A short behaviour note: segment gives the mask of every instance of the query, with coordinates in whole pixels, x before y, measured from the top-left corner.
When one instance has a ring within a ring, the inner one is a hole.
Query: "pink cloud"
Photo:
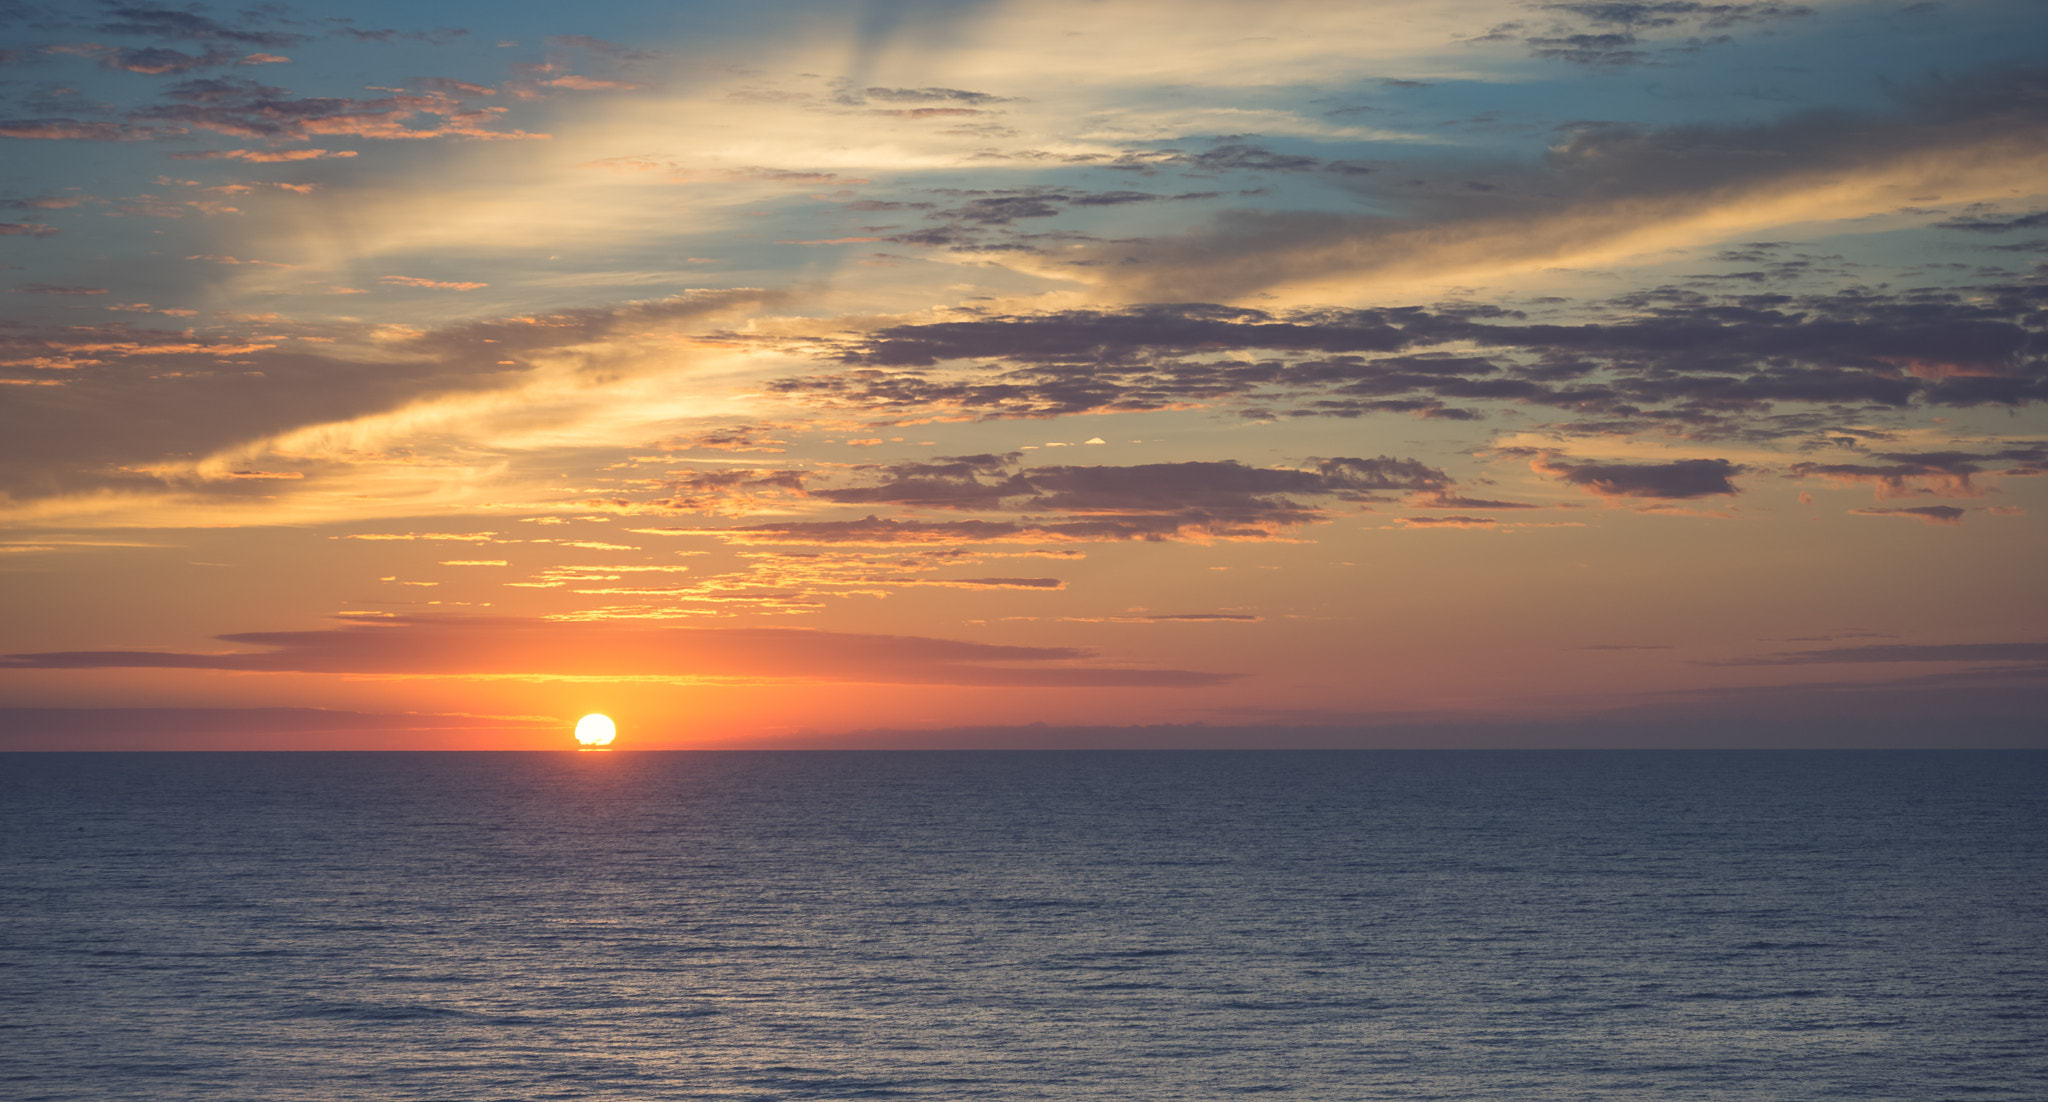
[[[169,154],[170,159],[187,160],[220,159],[239,160],[254,163],[277,163],[329,158],[352,158],[359,155],[354,151],[330,151],[322,149],[312,149],[281,151],[260,151],[236,149],[193,153],[177,153]]]

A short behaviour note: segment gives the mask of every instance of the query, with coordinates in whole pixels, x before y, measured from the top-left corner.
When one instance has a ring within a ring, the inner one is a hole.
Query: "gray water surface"
[[[2048,754],[2029,752],[1363,752],[0,754],[0,1099],[1219,1099],[1261,1093],[1288,1099],[2041,1099],[2048,1089]]]

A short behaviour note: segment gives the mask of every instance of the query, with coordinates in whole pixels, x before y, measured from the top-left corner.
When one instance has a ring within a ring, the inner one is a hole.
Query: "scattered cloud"
[[[332,158],[353,158],[359,155],[356,151],[331,151],[323,149],[276,150],[263,151],[259,150],[233,149],[199,152],[175,153],[168,154],[169,158],[179,160],[226,159],[256,163],[283,163]]]
[[[438,281],[416,277],[389,275],[380,277],[379,282],[389,285],[413,288],[453,290],[464,291],[480,289],[490,285],[485,282],[459,281]]]
[[[1958,526],[1967,511],[1953,506],[1913,506],[1909,507],[1873,507],[1853,509],[1849,511],[1852,515],[1873,516],[1894,516],[1940,526]]]
[[[934,638],[770,628],[639,627],[512,618],[437,618],[398,616],[312,631],[235,633],[218,638],[243,650],[210,653],[90,651],[8,655],[0,659],[0,668],[53,670],[139,668],[405,676],[509,676],[696,681],[801,681],[1002,686],[1193,688],[1223,683],[1230,675],[1171,669],[1145,669],[1105,665],[1086,648],[1000,645]]]
[[[1532,471],[1579,487],[1590,494],[1608,499],[1631,498],[1663,501],[1684,500],[1741,493],[1730,478],[1746,468],[1723,459],[1686,459],[1663,463],[1576,462],[1554,452],[1537,454],[1529,458]],[[1499,449],[1502,455],[1511,455],[1520,449]]]
[[[1707,663],[1711,665],[1803,665],[1849,663],[1964,662],[2048,662],[2048,642],[1994,642],[1989,643],[1917,644],[1881,644],[1826,648]]]

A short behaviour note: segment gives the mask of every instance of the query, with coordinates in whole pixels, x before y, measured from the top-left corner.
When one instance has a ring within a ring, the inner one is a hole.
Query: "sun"
[[[616,737],[616,729],[612,719],[602,714],[590,714],[583,717],[578,721],[575,734],[577,740],[584,748],[602,748],[609,747]]]

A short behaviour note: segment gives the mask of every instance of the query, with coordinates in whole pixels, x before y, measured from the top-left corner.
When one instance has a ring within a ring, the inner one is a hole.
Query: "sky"
[[[623,747],[1310,745],[2048,744],[2048,66],[2048,9],[2034,2],[872,0],[866,3],[51,5],[3,2],[0,26],[0,749],[567,748],[578,715],[612,715]]]

